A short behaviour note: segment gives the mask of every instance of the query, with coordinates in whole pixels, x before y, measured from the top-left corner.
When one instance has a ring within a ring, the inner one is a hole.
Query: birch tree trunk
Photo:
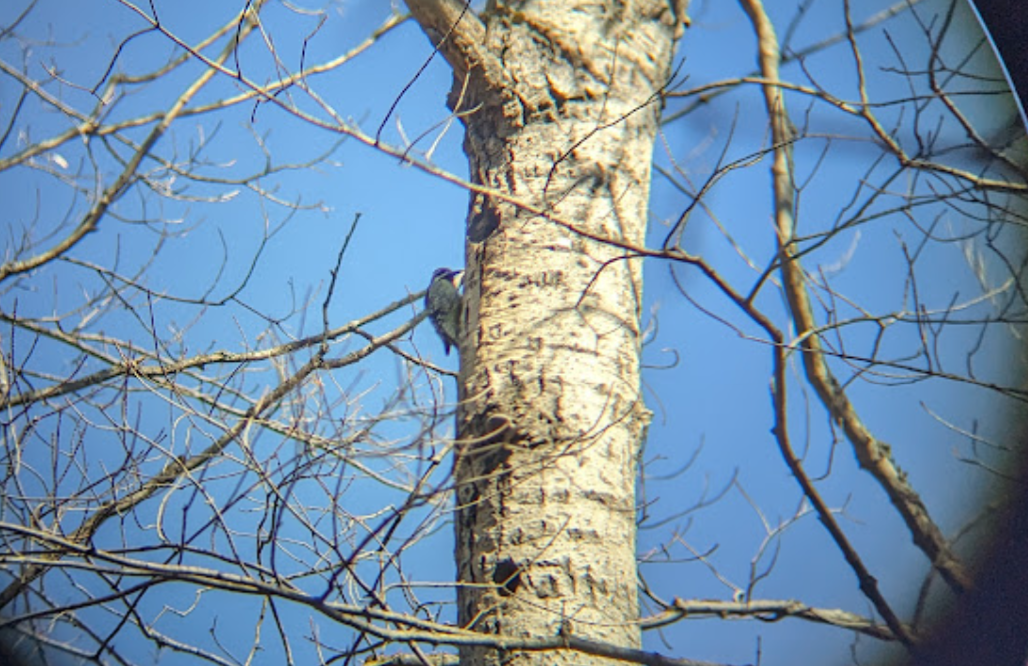
[[[411,2],[411,11],[454,69],[455,81],[449,104],[464,119],[472,183],[482,187],[471,194],[467,240],[460,410],[456,459],[458,610],[461,626],[518,640],[559,636],[633,648],[640,644],[635,549],[635,483],[638,453],[650,417],[640,390],[640,307],[642,300],[642,263],[628,248],[644,246],[652,153],[678,22],[666,0],[491,3],[480,17],[455,2]],[[614,663],[572,651],[507,653],[472,646],[461,649],[461,664]]]

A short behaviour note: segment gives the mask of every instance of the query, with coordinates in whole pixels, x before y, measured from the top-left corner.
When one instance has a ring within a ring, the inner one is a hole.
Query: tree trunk
[[[456,454],[458,609],[461,626],[515,640],[570,636],[630,648],[640,645],[635,544],[635,484],[638,452],[650,417],[640,390],[640,324],[642,262],[623,247],[644,245],[653,146],[659,119],[662,88],[668,81],[676,23],[666,0],[602,3],[591,1],[491,3],[481,17],[462,13],[462,3],[410,1],[412,12],[455,69],[455,84],[449,104],[463,115],[472,182],[483,189],[472,194],[468,225],[460,408]],[[461,664],[609,663],[568,649],[556,653],[465,647],[461,653]]]

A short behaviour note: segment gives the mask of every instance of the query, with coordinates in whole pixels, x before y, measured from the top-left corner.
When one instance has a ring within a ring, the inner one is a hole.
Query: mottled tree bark
[[[660,91],[668,82],[677,19],[668,0],[493,2],[481,16],[462,11],[462,3],[410,1],[409,7],[456,72],[450,105],[464,116],[471,180],[483,189],[472,194],[468,224],[460,409],[456,450],[458,602],[460,624],[475,630],[517,639],[570,635],[630,648],[640,644],[635,546],[635,484],[638,454],[649,418],[640,389],[640,313],[643,265],[625,247],[644,245],[652,154],[661,104]],[[572,652],[503,654],[482,648],[464,648],[460,659],[465,664],[609,663],[602,659]]]

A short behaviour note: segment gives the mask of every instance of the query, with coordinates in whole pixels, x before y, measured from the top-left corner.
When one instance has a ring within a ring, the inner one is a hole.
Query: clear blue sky
[[[127,221],[109,221],[72,253],[79,260],[118,265],[126,275],[148,259],[157,233],[127,219],[145,214],[162,218],[186,235],[162,249],[148,274],[149,288],[187,298],[227,296],[240,284],[267,229],[290,222],[270,236],[240,302],[283,317],[307,298],[314,302],[306,318],[291,318],[276,336],[316,333],[329,274],[356,214],[361,214],[330,308],[331,325],[339,325],[424,288],[434,267],[462,265],[466,192],[358,142],[306,125],[271,105],[249,102],[198,120],[182,119],[160,143],[160,155],[181,158],[205,143],[208,176],[237,177],[259,171],[268,152],[275,164],[324,161],[260,180],[280,200],[302,202],[298,212],[268,201],[247,187],[189,182],[153,164],[154,179],[182,197],[123,201],[117,210]],[[648,520],[638,539],[644,576],[661,597],[730,599],[733,592],[693,555],[704,552],[722,576],[745,589],[752,571],[774,567],[753,598],[795,598],[811,605],[870,613],[851,571],[809,511],[776,537],[772,534],[803,510],[802,496],[770,437],[770,353],[758,330],[694,271],[654,261],[646,266],[646,321],[659,324],[645,351],[647,401],[655,415],[645,453]],[[962,429],[1002,437],[1001,404],[969,386],[937,381],[890,387],[896,378],[877,378],[878,384],[855,382],[851,394],[873,432],[888,442],[948,535],[972,516],[986,475],[957,460],[967,454],[967,440],[932,417],[935,412]],[[425,38],[411,21],[339,71],[309,82],[341,116],[371,135],[385,119],[382,140],[397,146],[422,136],[412,152],[436,165],[464,178],[461,124],[446,125],[450,73],[435,56],[386,120],[390,107],[432,52]],[[880,489],[857,468],[847,443],[835,440],[817,401],[796,382],[792,395],[793,439],[804,446],[811,475],[828,474],[818,486],[898,610],[908,613],[927,567]],[[146,24],[113,0],[85,3],[44,0],[19,31],[53,43],[0,42],[0,58],[18,64],[25,53],[32,73],[56,63],[62,79],[88,90],[103,77],[114,46]],[[691,620],[647,637],[647,647],[670,655],[732,663],[753,662],[761,649],[765,666],[794,663],[798,644],[808,663],[849,663],[850,634],[791,619],[770,626],[754,621]],[[845,231],[810,257],[806,266],[873,313],[910,307],[904,248],[913,252],[923,235],[903,214],[892,214]],[[883,184],[891,162],[871,167],[879,153],[868,140],[848,140],[858,127],[851,119],[815,108],[809,117],[811,140],[797,147],[797,172],[805,179],[799,218],[802,231],[824,230],[843,220],[857,183]],[[767,162],[723,178],[691,220],[684,246],[703,255],[743,292],[756,277],[716,227],[723,224],[758,267],[773,254]],[[720,99],[667,128],[655,160],[668,169],[667,150],[695,185],[706,179],[727,143],[728,160],[751,155],[766,143],[766,119],[756,87]],[[755,70],[754,37],[743,11],[734,3],[697,2],[681,48],[683,89]],[[264,18],[285,68],[296,70],[307,37],[306,63],[318,63],[354,46],[389,15],[390,3],[366,0],[330,6],[325,25],[273,2]],[[162,332],[189,327],[189,352],[257,346],[270,324],[238,307],[205,310],[164,303],[158,307]],[[44,234],[81,203],[39,170],[0,173],[7,238],[34,224]],[[925,249],[917,262],[919,301],[931,310],[979,291],[958,243]],[[156,2],[163,25],[192,44],[232,17],[242,3]],[[34,282],[35,291],[0,294],[0,306],[44,313],[74,308],[82,292],[62,286],[54,296],[52,280],[83,280],[82,269],[68,267]],[[392,392],[398,371],[394,358],[380,354],[334,378],[339,385],[355,387],[372,412]],[[844,41],[807,60],[808,73],[838,97],[855,98],[855,77]],[[884,98],[904,96],[908,81],[880,69],[898,64],[880,27],[861,37],[874,92]],[[415,579],[447,582],[453,573],[450,528],[442,528],[406,566]],[[191,63],[158,84],[146,86],[115,111],[119,118],[163,108],[200,69]],[[174,52],[166,37],[150,32],[127,42],[115,69],[120,73],[146,72]],[[653,185],[651,242],[656,246],[690,200],[657,174]],[[817,3],[790,42],[797,51],[844,29],[836,3]],[[966,372],[965,354],[978,332],[969,326],[943,335],[939,357],[952,372]],[[262,83],[277,76],[265,46],[253,39],[238,58],[246,75]],[[190,615],[198,641],[207,641],[208,622],[199,613],[220,614],[220,624],[256,612],[245,597]],[[68,126],[55,112],[32,118],[32,136],[11,138],[0,158]],[[454,365],[426,324],[403,346],[451,369]],[[915,24],[904,18],[888,25],[893,42],[911,45],[910,62],[925,63]],[[1003,349],[996,339],[974,360],[977,376],[1003,378]],[[870,355],[876,331],[866,324],[846,330],[849,353]],[[939,206],[923,219],[938,215],[938,234],[956,236],[971,223]],[[885,346],[895,357],[918,348],[917,330],[888,333]],[[170,587],[167,596],[147,602],[152,613],[164,602],[182,609],[193,601],[193,591]],[[198,97],[199,104],[244,90],[225,77]],[[84,111],[94,107],[85,90],[55,85],[66,102]],[[79,141],[57,152],[72,173],[89,154]],[[757,301],[783,325],[781,297],[770,287]],[[711,318],[677,293],[672,269],[695,301],[724,319]],[[772,3],[782,37],[793,3]],[[809,99],[790,98],[796,123],[803,122]],[[858,22],[888,5],[859,2]],[[15,91],[0,85],[0,109],[12,107]],[[974,26],[951,46],[957,52],[975,41]],[[867,660],[877,654],[871,640],[861,639],[858,653]],[[288,616],[299,636],[312,630],[304,618]],[[360,495],[366,510],[394,498]],[[164,651],[160,664],[186,663],[182,657]],[[402,422],[385,430],[396,437],[410,436]],[[686,510],[721,493],[719,501],[699,511]],[[312,113],[318,109],[298,91],[289,91]],[[56,355],[47,362],[58,372],[68,361]],[[0,7],[3,25],[20,9]],[[944,140],[957,139],[955,126],[945,125]],[[930,126],[940,114],[934,108],[921,120]],[[902,179],[889,188],[923,187]],[[138,325],[126,317],[117,320],[127,331]],[[857,309],[843,305],[842,316],[856,316]],[[452,379],[441,382],[452,399]],[[793,64],[783,74],[800,78]],[[881,109],[893,121],[899,110]]]

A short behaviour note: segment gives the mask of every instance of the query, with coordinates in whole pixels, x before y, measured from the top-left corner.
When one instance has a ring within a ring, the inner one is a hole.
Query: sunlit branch
[[[878,480],[904,519],[915,541],[954,589],[964,591],[970,586],[968,575],[950,550],[940,530],[930,518],[926,507],[893,460],[888,446],[874,437],[859,418],[855,409],[828,367],[819,336],[809,334],[816,326],[805,282],[805,275],[794,254],[793,185],[791,158],[788,148],[778,148],[775,152],[774,165],[772,169],[776,220],[782,256],[781,267],[782,280],[797,334],[804,349],[802,357],[807,377],[832,417],[842,425],[862,466]],[[743,0],[743,5],[752,20],[758,39],[761,66],[765,78],[776,80],[778,76],[778,49],[772,26],[758,1]],[[775,144],[787,146],[791,132],[781,93],[775,87],[765,86],[764,92]],[[899,635],[898,621],[894,617],[889,626]],[[874,603],[881,613],[886,607],[882,599]],[[862,87],[862,97],[867,91]]]

